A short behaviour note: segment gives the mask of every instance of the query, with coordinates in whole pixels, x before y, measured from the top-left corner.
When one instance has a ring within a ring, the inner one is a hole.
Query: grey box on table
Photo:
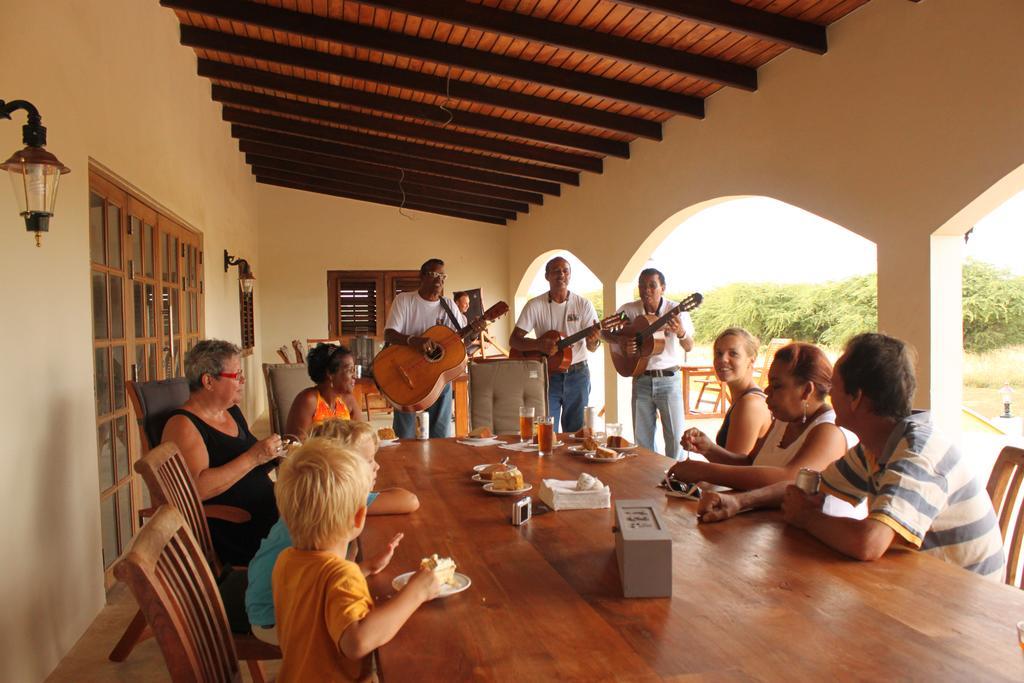
[[[615,505],[615,517],[616,523],[614,531],[617,561],[623,588],[623,597],[670,597],[672,593],[672,537],[656,509],[656,501],[648,499],[633,500],[616,500]]]

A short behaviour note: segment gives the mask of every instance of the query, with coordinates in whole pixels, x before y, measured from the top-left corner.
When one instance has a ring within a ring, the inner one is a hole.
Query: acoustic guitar
[[[563,338],[560,332],[556,330],[549,331],[537,338],[543,341],[557,341],[557,349],[550,357],[540,351],[520,351],[516,349],[512,349],[509,354],[509,359],[537,359],[546,360],[549,374],[555,374],[565,372],[571,364],[572,354],[572,346],[589,335],[596,330],[611,330],[623,325],[626,321],[625,315],[615,314],[595,323],[595,324],[568,337]]]
[[[676,314],[693,310],[703,302],[703,296],[699,293],[694,293],[660,317],[650,314],[639,316],[629,323],[614,331],[602,332],[602,339],[608,344],[614,366],[618,374],[624,377],[635,377],[644,373],[650,357],[664,351],[665,339],[664,332],[660,330]]]
[[[458,333],[443,325],[433,326],[420,335],[434,341],[434,349],[426,354],[408,345],[397,345],[386,347],[375,356],[372,366],[374,379],[382,395],[401,412],[414,412],[426,409],[433,404],[449,382],[465,373],[467,363],[466,340],[475,334],[471,324]],[[487,310],[478,320],[492,321],[506,314],[509,309],[505,302],[498,302]]]

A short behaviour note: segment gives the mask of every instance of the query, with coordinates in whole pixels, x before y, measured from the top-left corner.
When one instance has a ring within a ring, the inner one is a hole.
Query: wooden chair
[[[769,343],[763,356],[761,365],[755,369],[758,385],[763,389],[768,385],[768,371],[778,350],[791,343],[793,339],[785,338],[773,338]]]
[[[272,432],[284,435],[288,414],[297,395],[312,384],[306,365],[302,364],[271,364],[265,363],[262,365],[268,401],[270,427]]]
[[[210,570],[219,577],[223,566],[216,554],[206,517],[211,517],[237,522],[249,521],[249,513],[238,508],[220,505],[203,505],[186,464],[176,444],[167,442],[149,452],[135,464],[135,469],[142,477],[148,488],[155,507],[173,506],[187,524]],[[258,661],[281,658],[279,648],[262,642],[250,635],[236,635],[236,643],[241,659],[247,662],[254,681],[264,681]],[[112,661],[124,661],[136,644],[150,635],[145,632],[146,618],[140,602],[140,610],[110,655]]]
[[[140,612],[150,625],[163,655],[172,680],[176,683],[224,683],[242,681],[236,647],[214,577],[204,555],[180,513],[171,506],[165,505],[160,508],[138,534],[122,558],[114,567],[115,576],[126,583],[140,606]]]
[[[1024,449],[1007,446],[1000,452],[992,471],[986,487],[999,522],[1000,531],[1006,547],[1008,541],[1005,583],[1020,588],[1024,587],[1024,577],[1020,577],[1022,566],[1022,544],[1024,544],[1024,497],[1022,489],[1024,482]]]

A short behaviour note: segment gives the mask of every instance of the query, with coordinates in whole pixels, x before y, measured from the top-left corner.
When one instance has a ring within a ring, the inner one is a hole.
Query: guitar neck
[[[577,332],[570,336],[560,340],[558,343],[558,348],[560,351],[565,349],[590,335],[594,331],[601,327],[601,323],[599,322],[591,326]]]
[[[695,293],[679,304],[668,311],[652,323],[642,334],[642,336],[648,336],[652,335],[669,321],[673,315],[683,312],[687,312],[694,309],[699,306],[702,301],[702,296]]]

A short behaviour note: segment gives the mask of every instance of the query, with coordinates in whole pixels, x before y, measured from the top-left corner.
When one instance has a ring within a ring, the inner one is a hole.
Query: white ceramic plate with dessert
[[[531,484],[526,484],[523,488],[514,490],[498,489],[494,488],[494,483],[492,482],[484,483],[483,490],[494,495],[518,495],[529,491],[533,488]]]
[[[379,447],[383,447],[395,445],[399,443],[398,437],[393,439],[379,439]]]
[[[628,457],[623,453],[619,453],[614,457],[602,457],[593,452],[587,452],[583,454],[586,459],[591,461],[604,463],[617,462],[622,460]]]
[[[486,469],[486,468],[491,467],[495,465],[502,464],[500,463],[484,463],[473,466],[473,472],[479,473]]]
[[[483,483],[487,483],[491,481],[490,479],[485,479],[480,473],[476,473],[472,475],[471,480],[475,482]]]
[[[452,579],[454,584],[445,583],[442,586],[438,597],[443,598],[459,593],[467,589],[471,584],[471,579],[467,576],[459,572],[455,572]],[[392,582],[392,585],[395,590],[402,590],[415,572],[407,572],[395,577]]]
[[[480,443],[497,442],[501,441],[495,436],[480,437],[470,436],[465,436],[461,440],[473,443]]]
[[[573,446],[569,446],[567,450],[577,455],[582,455],[591,454],[595,452],[594,450],[587,449],[581,445],[577,445]]]
[[[616,451],[616,452],[623,453],[633,450],[637,448],[636,444],[632,444],[625,446],[620,447],[610,446],[606,444],[602,444],[604,447],[609,448]]]

